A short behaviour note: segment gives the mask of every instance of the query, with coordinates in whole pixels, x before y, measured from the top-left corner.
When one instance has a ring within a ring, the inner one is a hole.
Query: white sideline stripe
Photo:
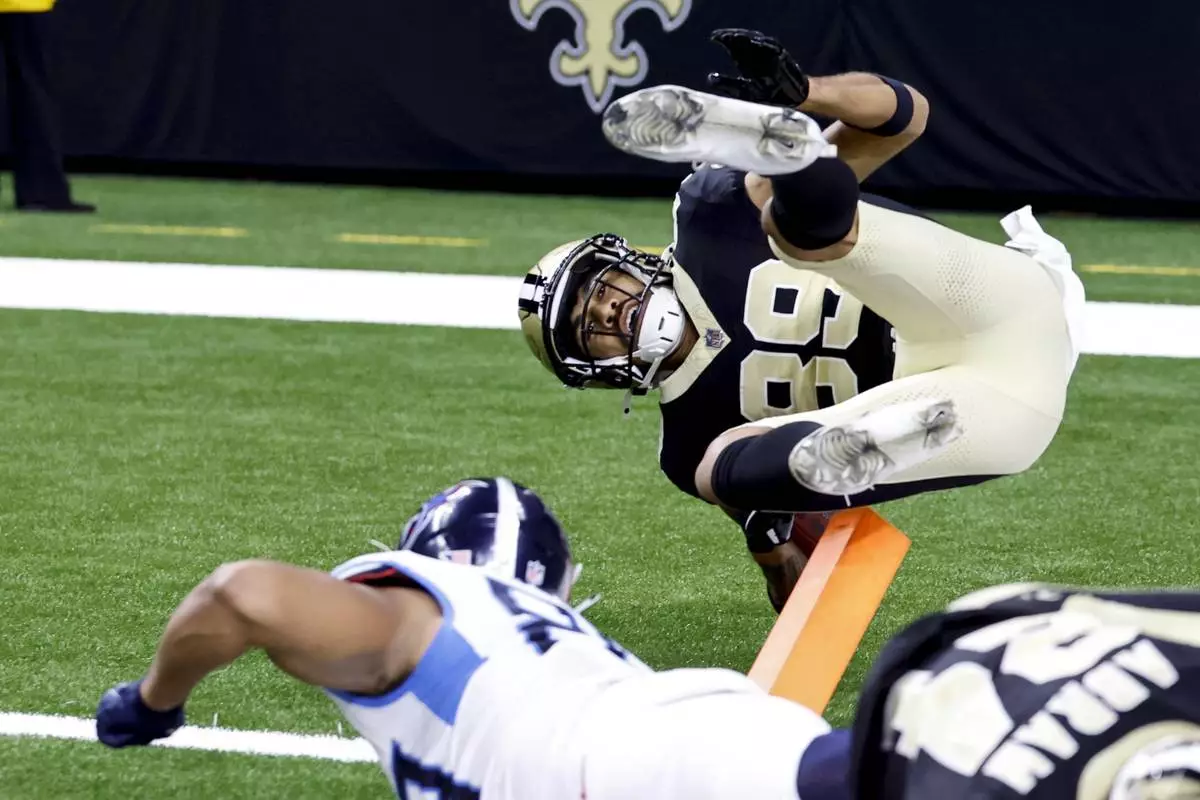
[[[1200,306],[1161,304],[1100,302],[1088,302],[1085,308],[1083,327],[1083,352],[1094,354],[1191,358],[1200,358]]]
[[[515,328],[518,280],[509,277],[448,275],[376,271],[62,260],[48,259],[0,258],[0,307],[293,320],[496,328]]]
[[[255,731],[185,726],[169,737],[155,742],[153,746],[257,755],[304,757],[345,762],[376,762],[376,753],[366,741],[360,738],[298,734],[270,731]],[[70,716],[0,712],[0,736],[25,736],[73,740],[96,741],[95,720]]]
[[[0,308],[12,308],[178,315],[481,328],[510,330],[519,327],[515,309],[521,277],[456,275],[306,268],[177,264],[16,258],[0,258]],[[1084,311],[1082,352],[1090,354],[1200,358],[1200,307],[1162,304],[1088,302]]]

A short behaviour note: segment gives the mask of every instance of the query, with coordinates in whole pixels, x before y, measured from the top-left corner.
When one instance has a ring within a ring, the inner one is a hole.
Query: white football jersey
[[[359,555],[331,572],[338,579],[381,585],[397,579],[415,582],[437,599],[443,614],[442,627],[411,676],[386,694],[371,697],[327,689],[347,719],[375,749],[400,798],[478,798],[487,786],[486,795],[521,797],[579,796],[582,755],[574,731],[588,704],[606,687],[631,676],[651,673],[650,669],[557,598],[527,584],[494,576],[479,568],[436,559],[406,551]],[[556,766],[553,770],[531,768],[531,760]]]

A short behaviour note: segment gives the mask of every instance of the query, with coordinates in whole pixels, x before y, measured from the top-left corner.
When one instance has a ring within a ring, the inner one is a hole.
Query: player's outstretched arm
[[[182,704],[202,678],[252,649],[262,648],[276,665],[301,681],[329,688],[370,694],[388,687],[421,657],[395,646],[405,633],[406,619],[390,592],[342,581],[320,571],[271,561],[244,561],[221,566],[189,594],[170,619],[141,691],[150,707],[168,708]],[[434,619],[441,620],[435,601],[427,598]],[[416,589],[406,592],[428,598]]]
[[[435,600],[416,588],[377,589],[338,580],[323,572],[270,561],[242,561],[221,566],[190,592],[169,620],[148,673],[141,681],[116,687],[101,700],[97,721],[100,740],[112,746],[143,744],[168,734],[182,723],[182,708],[194,688],[208,675],[253,649],[263,649],[276,665],[297,679],[316,686],[368,694],[381,692],[405,677],[415,666],[440,625],[441,615]]]

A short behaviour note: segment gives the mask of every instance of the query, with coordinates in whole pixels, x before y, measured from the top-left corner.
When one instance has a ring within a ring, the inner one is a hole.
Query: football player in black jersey
[[[739,97],[725,97],[673,86],[650,87],[615,101],[604,115],[604,132],[615,145],[637,155],[669,161],[704,162],[681,185],[674,205],[675,241],[662,257],[635,250],[614,233],[562,245],[538,261],[525,277],[519,304],[523,333],[534,354],[567,386],[661,391],[661,469],[678,488],[720,506],[741,523],[751,550],[767,572],[776,607],[785,599],[805,556],[788,538],[794,512],[825,512],[976,483],[1025,470],[1041,455],[1058,429],[1075,355],[1067,319],[1069,306],[1082,304],[1082,289],[1063,246],[1043,233],[1026,210],[1010,216],[1012,247],[1003,247],[959,234],[893,202],[861,193],[857,184],[921,136],[929,110],[925,98],[902,82],[863,73],[809,78],[777,42],[756,32],[724,29],[713,36],[731,52],[743,77],[712,76],[713,87]],[[837,119],[824,132],[807,114]]]
[[[989,587],[956,600],[945,611],[920,618],[888,642],[867,676],[852,729],[836,731],[814,742],[807,751],[804,800],[941,800],[946,797],[991,800],[1180,800],[1200,797],[1200,592],[1115,592],[1032,584]]]

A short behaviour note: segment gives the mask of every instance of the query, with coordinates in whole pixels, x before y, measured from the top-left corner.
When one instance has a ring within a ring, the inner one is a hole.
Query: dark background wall
[[[438,0],[421,3],[403,0],[62,0],[52,15],[53,55],[71,168],[489,187],[528,177],[526,187],[543,191],[656,192],[678,180],[680,168],[627,157],[608,146],[600,134],[598,110],[632,86],[670,82],[701,87],[705,72],[727,66],[722,51],[706,39],[715,26],[746,26],[774,33],[816,74],[856,69],[879,71],[912,83],[929,97],[934,111],[925,138],[872,180],[871,188],[919,201],[983,205],[1037,197],[1061,207],[1109,205],[1133,212],[1200,209],[1200,7],[1163,0],[1104,5],[1076,0],[1015,0],[1009,3],[951,0],[577,0]],[[578,69],[554,57],[556,48],[579,52]]]

